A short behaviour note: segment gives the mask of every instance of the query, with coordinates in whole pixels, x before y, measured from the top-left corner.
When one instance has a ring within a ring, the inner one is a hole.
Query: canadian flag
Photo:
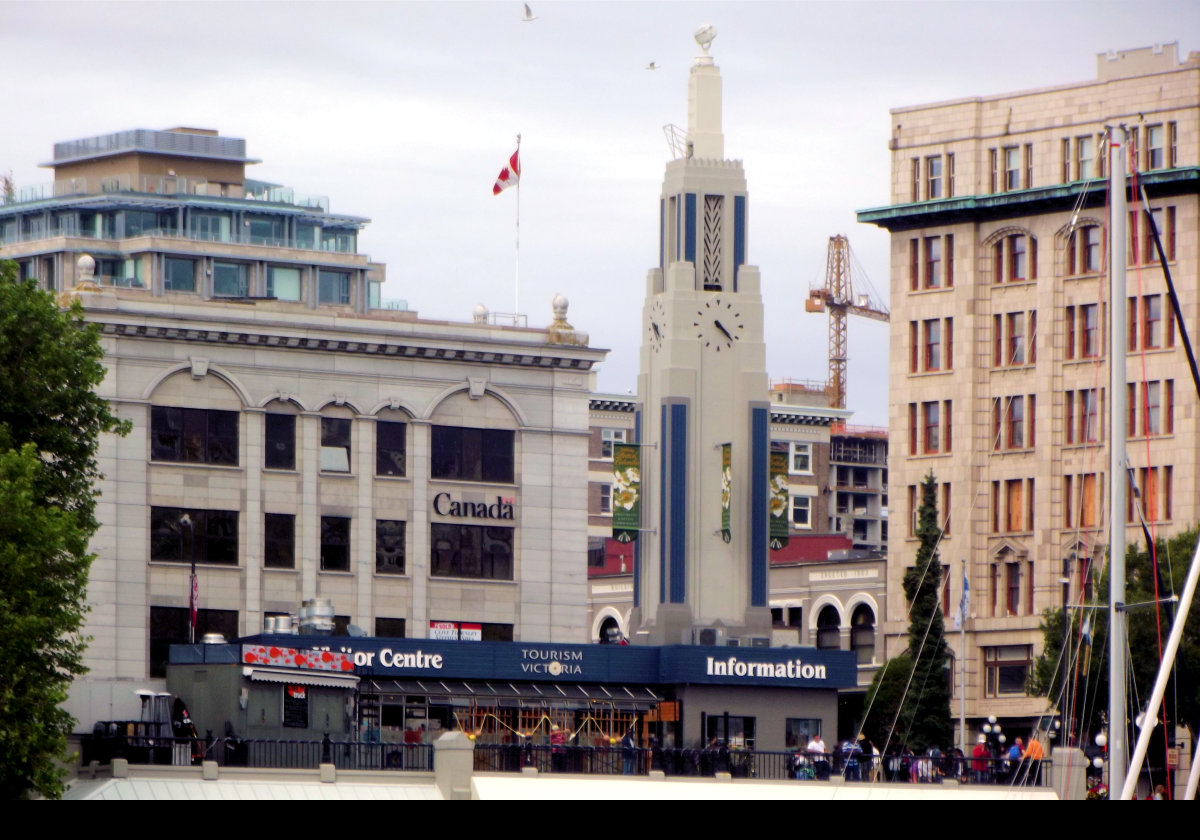
[[[520,172],[519,151],[519,147],[511,156],[507,165],[502,169],[497,178],[493,188],[493,194],[497,195],[506,189],[519,183]]]

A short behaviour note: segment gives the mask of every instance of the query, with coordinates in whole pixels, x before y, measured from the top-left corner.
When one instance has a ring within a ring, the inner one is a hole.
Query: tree
[[[1036,661],[1030,685],[1034,693],[1055,698],[1055,704],[1070,720],[1070,731],[1085,739],[1099,730],[1101,713],[1106,711],[1108,688],[1108,580],[1105,576],[1096,588],[1098,609],[1069,611],[1072,658],[1067,666],[1069,693],[1066,703],[1061,702],[1062,671],[1059,663],[1063,636],[1063,614],[1061,609],[1047,610],[1041,624],[1044,636],[1043,654]],[[1176,663],[1173,685],[1167,692],[1167,717],[1188,727],[1194,741],[1200,731],[1200,610],[1194,605],[1188,617]],[[1163,604],[1136,608],[1126,611],[1131,673],[1141,698],[1149,696],[1159,663],[1157,609],[1164,645],[1175,615],[1174,605]],[[1159,576],[1157,597],[1164,598],[1182,590],[1200,530],[1192,529],[1156,543]],[[1146,545],[1130,544],[1126,554],[1126,604],[1147,604],[1156,599],[1154,565]],[[1080,645],[1083,616],[1089,616],[1087,627],[1090,646]],[[1162,708],[1154,711],[1161,718]]]
[[[922,501],[919,509],[917,534],[920,544],[914,565],[907,571],[903,583],[906,597],[910,605],[909,643],[906,654],[889,661],[877,675],[868,694],[872,739],[877,745],[903,743],[919,753],[934,744],[944,749],[951,744],[953,733],[950,708],[949,651],[944,638],[944,620],[938,600],[944,573],[936,550],[941,536],[937,507],[937,482],[931,471],[922,482]]]
[[[62,792],[62,774],[56,762],[65,758],[66,738],[75,723],[60,707],[72,679],[85,671],[81,659],[87,641],[80,636],[90,556],[86,545],[96,529],[94,484],[100,476],[95,457],[101,433],[127,434],[130,424],[119,420],[93,389],[105,378],[98,328],[84,323],[78,302],[65,312],[32,281],[18,282],[15,263],[0,261],[0,663],[0,796],[11,798],[33,791],[52,798]]]

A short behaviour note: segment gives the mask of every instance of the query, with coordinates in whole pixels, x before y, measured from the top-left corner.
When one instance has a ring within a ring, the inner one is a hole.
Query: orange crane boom
[[[846,408],[846,394],[848,346],[846,316],[852,314],[885,322],[890,320],[890,313],[885,305],[874,301],[866,294],[855,295],[851,273],[851,254],[848,239],[843,235],[836,235],[829,238],[825,286],[811,288],[805,307],[808,312],[828,312],[830,317],[828,342],[829,380],[827,387],[831,408]]]

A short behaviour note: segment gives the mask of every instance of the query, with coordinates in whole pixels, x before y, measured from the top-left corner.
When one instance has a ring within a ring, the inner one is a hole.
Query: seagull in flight
[[[660,68],[655,61],[651,61],[645,68],[647,70],[656,70]]]
[[[537,18],[532,12],[531,8],[528,3],[523,3],[524,11],[524,17],[522,18],[522,22],[531,22]]]

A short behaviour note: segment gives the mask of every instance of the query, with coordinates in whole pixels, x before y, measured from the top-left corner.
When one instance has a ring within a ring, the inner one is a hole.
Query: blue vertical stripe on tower
[[[665,228],[666,222],[665,218],[666,210],[666,200],[660,198],[660,268],[665,269],[667,257],[667,244],[665,240]]]
[[[641,587],[640,582],[642,543],[640,528],[643,523],[639,522],[639,532],[638,539],[633,542],[633,604],[635,608],[641,606]],[[640,446],[642,442],[641,429],[641,409],[635,409],[634,442],[639,445],[639,465],[643,464],[641,458],[642,450]],[[644,507],[641,514],[644,520],[645,514]],[[645,487],[643,470],[643,491]]]
[[[684,260],[695,264],[696,246],[696,194],[689,193],[685,195],[685,216],[684,235],[685,249]]]
[[[670,455],[671,473],[670,489],[671,495],[671,533],[670,542],[671,554],[670,599],[673,604],[685,602],[686,580],[686,539],[687,473],[687,406],[683,404],[671,404],[671,451]]]
[[[738,273],[746,258],[746,196],[734,196],[734,291],[738,291]]]
[[[659,603],[666,602],[667,584],[667,564],[668,560],[667,541],[668,524],[667,519],[667,493],[669,485],[667,478],[667,454],[670,447],[670,442],[667,424],[667,407],[665,402],[661,407],[659,451],[660,457],[660,468],[657,478],[659,485],[660,511],[658,533],[660,543],[658,556],[660,576],[659,595]]]
[[[682,222],[683,204],[676,195],[675,200],[675,231],[674,242],[675,246],[672,261],[679,261],[681,258],[682,244],[683,239],[682,232]]]
[[[750,545],[750,606],[762,607],[767,605],[768,534],[768,516],[769,408],[751,407],[751,458],[750,481],[751,498]]]

